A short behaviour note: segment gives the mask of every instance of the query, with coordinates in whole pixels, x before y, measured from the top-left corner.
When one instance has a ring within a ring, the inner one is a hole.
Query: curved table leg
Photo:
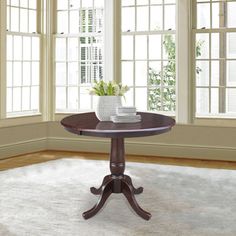
[[[102,189],[108,182],[111,178],[111,177],[112,176],[109,175],[105,176],[101,185],[99,188],[91,187],[90,189],[91,193],[93,193],[95,195],[100,195],[102,191]]]
[[[125,196],[133,209],[139,216],[146,220],[149,220],[151,218],[151,214],[150,213],[143,210],[138,204],[134,196],[134,192],[131,185],[130,186],[129,182],[124,179],[122,181],[122,191]]]
[[[127,175],[124,175],[124,177],[127,183],[132,187],[134,194],[139,194],[143,192],[143,187],[135,188],[133,185],[131,177]]]
[[[85,212],[82,214],[84,218],[84,219],[88,219],[92,217],[97,214],[100,209],[101,209],[108,198],[111,195],[112,191],[112,180],[109,181],[111,182],[106,183],[106,185],[102,188],[100,197],[96,205],[89,210]]]

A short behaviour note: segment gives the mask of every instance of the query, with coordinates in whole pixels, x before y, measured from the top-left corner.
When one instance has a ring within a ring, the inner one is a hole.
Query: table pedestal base
[[[101,209],[108,198],[112,193],[123,193],[124,195],[127,199],[134,211],[141,217],[146,220],[148,220],[151,218],[151,214],[143,210],[138,204],[135,198],[134,194],[139,194],[143,192],[143,188],[142,187],[136,188],[133,186],[131,178],[127,175],[120,176],[108,175],[104,177],[102,185],[98,188],[91,187],[90,190],[92,193],[96,195],[100,195],[100,197],[97,203],[94,207],[87,211],[83,213],[83,215],[84,219],[88,219],[94,216]]]
[[[138,204],[135,198],[134,194],[139,194],[143,192],[143,187],[136,188],[133,186],[131,178],[127,175],[124,175],[125,165],[124,138],[112,138],[111,141],[110,165],[111,174],[104,177],[102,184],[98,189],[94,187],[90,188],[91,192],[96,195],[101,195],[97,203],[94,207],[87,211],[83,213],[84,219],[88,219],[94,216],[101,209],[108,198],[112,193],[123,193],[126,198],[135,212],[141,217],[146,220],[148,220],[151,218],[151,214],[143,210]]]

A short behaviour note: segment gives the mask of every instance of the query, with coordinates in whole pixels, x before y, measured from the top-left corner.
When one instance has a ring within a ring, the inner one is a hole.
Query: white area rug
[[[97,196],[92,195],[89,191],[90,186],[99,186],[104,176],[109,173],[109,163],[105,161],[92,161],[73,159],[63,159],[44,163],[0,172],[0,236],[7,236],[88,236],[112,236],[128,235],[186,236],[236,236],[236,171],[193,168],[149,164],[127,163],[125,172],[133,178],[133,182],[136,187],[143,186],[144,192],[136,197],[141,207],[152,213],[151,221],[145,221],[136,215],[129,206],[122,194],[112,194],[102,211],[94,217],[86,221],[81,216],[82,212],[91,208],[97,202]]]

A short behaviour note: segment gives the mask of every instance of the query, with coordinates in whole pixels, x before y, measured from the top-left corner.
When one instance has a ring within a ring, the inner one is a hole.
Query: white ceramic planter
[[[99,96],[98,99],[96,108],[95,112],[97,117],[100,121],[110,121],[110,116],[115,115],[116,115],[116,108],[120,106],[122,106],[121,97],[122,96]]]

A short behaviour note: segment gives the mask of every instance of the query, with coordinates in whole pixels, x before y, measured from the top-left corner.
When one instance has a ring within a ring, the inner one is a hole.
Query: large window
[[[196,0],[194,6],[193,5],[196,18],[192,20],[195,23],[193,27],[193,32],[195,40],[195,73],[194,71],[196,90],[196,117],[215,115],[213,116],[235,116],[236,110],[236,13],[236,1],[231,1],[227,0],[223,1],[211,0]]]
[[[187,123],[205,124],[214,117],[221,118],[219,122],[233,122],[226,118],[236,116],[236,0],[86,0],[1,0],[0,54],[1,64],[0,77],[0,96],[1,124],[11,124],[32,121],[51,120],[57,112],[56,119],[67,113],[93,110],[96,98],[89,95],[89,89],[95,80],[110,80],[114,79],[127,85],[131,88],[125,97],[124,105],[134,105],[140,110],[146,110],[156,112],[162,112],[168,115],[175,115],[178,122]]]
[[[7,0],[7,12],[6,16],[7,20],[7,38],[6,42],[7,46],[6,59],[6,82],[7,86],[6,111],[7,117],[39,113],[39,96],[40,74],[40,31],[39,26],[40,16],[38,7],[39,3],[37,0]]]
[[[82,110],[88,110],[93,108],[93,97],[89,95],[88,91],[92,83],[96,80],[103,79],[104,55],[103,57],[104,13],[104,0],[83,0],[79,1],[71,0],[57,0],[57,32],[55,36],[55,43],[56,47],[55,52],[55,71],[56,93],[56,112],[72,112]]]
[[[140,110],[163,111],[173,113],[175,112],[176,99],[175,86],[176,82],[175,41],[175,34],[176,22],[175,18],[176,4],[175,0],[122,0],[122,53],[121,57],[122,69],[122,82],[129,85],[131,89],[126,99],[128,105],[134,105]]]

